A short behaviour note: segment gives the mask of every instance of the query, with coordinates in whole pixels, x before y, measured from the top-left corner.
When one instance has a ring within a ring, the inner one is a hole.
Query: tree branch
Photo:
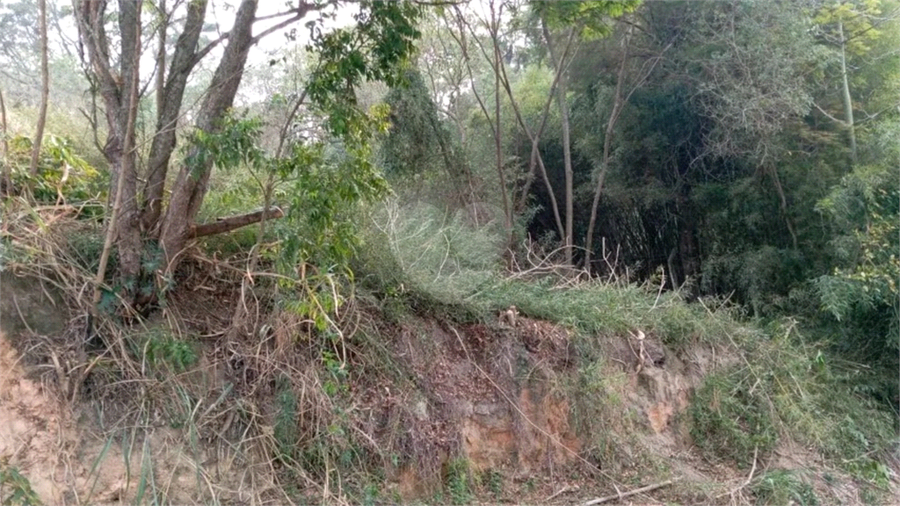
[[[273,207],[266,211],[261,210],[245,214],[216,219],[218,221],[193,226],[188,234],[190,238],[196,238],[224,233],[267,219],[276,219],[284,216],[284,211],[278,207]]]
[[[841,125],[846,126],[848,125],[845,121],[835,117],[827,112],[823,109],[816,103],[812,102],[814,106],[818,110],[829,119]]]
[[[615,500],[620,500],[626,497],[654,490],[673,484],[676,480],[667,480],[662,482],[650,485],[629,491],[613,495],[602,497],[585,502],[582,506],[591,506]]]

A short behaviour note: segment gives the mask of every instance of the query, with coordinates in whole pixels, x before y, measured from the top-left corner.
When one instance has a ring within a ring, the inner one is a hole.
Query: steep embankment
[[[469,503],[476,500],[521,503],[570,503],[652,487],[627,499],[644,504],[681,503],[856,504],[888,497],[894,484],[850,472],[825,457],[827,439],[845,434],[825,423],[842,413],[816,413],[822,421],[811,421],[806,412],[819,398],[802,369],[772,356],[774,348],[797,350],[719,315],[686,305],[676,299],[643,294],[639,289],[594,285],[572,286],[565,302],[569,316],[602,312],[607,320],[560,325],[507,310],[450,316],[457,309],[410,299],[380,300],[361,297],[341,310],[343,334],[321,333],[289,311],[270,310],[260,315],[259,333],[224,340],[222,330],[238,284],[216,278],[214,269],[193,263],[184,290],[171,296],[178,308],[180,335],[155,322],[142,329],[107,331],[106,342],[121,342],[121,349],[91,350],[79,337],[82,322],[75,320],[52,336],[20,329],[11,339],[21,353],[0,339],[0,452],[4,473],[17,468],[44,503],[231,502],[279,503],[305,501]],[[521,282],[495,289],[492,300],[517,303],[531,315],[550,313],[567,291]],[[791,380],[811,404],[789,403],[776,386]],[[859,431],[875,448],[873,434]],[[618,314],[599,310],[617,306]],[[787,426],[791,418],[804,427]]]

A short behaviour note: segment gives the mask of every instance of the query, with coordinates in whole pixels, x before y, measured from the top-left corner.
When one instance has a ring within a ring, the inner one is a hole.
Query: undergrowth
[[[92,368],[83,399],[98,406],[101,427],[144,427],[156,416],[183,432],[195,450],[201,441],[220,441],[229,449],[237,465],[261,480],[271,480],[294,501],[381,503],[399,500],[390,484],[404,469],[414,469],[437,499],[454,504],[470,503],[480,491],[497,498],[506,492],[500,473],[473,473],[464,457],[437,444],[433,422],[416,407],[435,404],[394,345],[399,336],[425,317],[454,324],[486,322],[496,326],[497,312],[514,305],[523,316],[557,323],[571,329],[578,361],[572,375],[552,385],[571,399],[572,419],[585,443],[581,454],[590,464],[615,472],[630,464],[646,464],[636,439],[644,421],[624,396],[628,373],[615,374],[601,348],[607,341],[641,331],[680,351],[698,345],[731,350],[740,361],[710,374],[697,390],[686,418],[695,444],[709,460],[731,462],[744,468],[767,463],[780,443],[788,439],[802,442],[881,491],[891,477],[880,456],[893,440],[893,418],[865,396],[847,389],[848,368],[809,343],[798,326],[788,320],[763,327],[743,320],[739,308],[708,298],[688,305],[678,292],[662,292],[657,285],[633,285],[622,280],[578,280],[538,263],[511,274],[505,267],[495,230],[474,231],[461,216],[420,209],[425,218],[390,207],[383,213],[372,212],[355,265],[356,285],[323,287],[341,295],[317,320],[296,310],[304,295],[293,286],[272,283],[241,290],[243,258],[197,261],[195,287],[226,287],[202,301],[226,300],[246,304],[246,314],[255,315],[235,334],[228,334],[231,305],[225,312],[225,323],[195,323],[172,307],[162,312],[166,320],[126,328],[113,318],[100,318],[96,325],[109,353]],[[4,239],[6,268],[51,281],[71,296],[67,302],[75,314],[87,311],[79,291],[90,282],[96,225],[86,226],[81,240],[66,236],[50,216],[20,211]],[[802,481],[773,469],[757,478],[750,488],[762,504],[782,504],[785,497],[800,504],[817,504]],[[148,473],[141,489],[155,500],[164,500]],[[433,335],[415,336],[420,353],[432,353]],[[52,350],[43,345],[31,351],[49,363]],[[216,353],[204,353],[203,339],[215,340]],[[55,346],[83,346],[62,337]],[[188,297],[201,299],[199,288]]]

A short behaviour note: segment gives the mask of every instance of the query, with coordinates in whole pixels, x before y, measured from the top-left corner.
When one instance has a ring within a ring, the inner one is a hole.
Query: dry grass
[[[178,286],[167,295],[165,307],[147,321],[118,312],[91,314],[92,255],[102,242],[101,224],[76,219],[78,209],[62,206],[36,208],[16,200],[8,200],[2,225],[3,269],[61,293],[70,321],[65,331],[52,337],[28,333],[17,342],[32,369],[68,404],[91,418],[94,436],[139,453],[157,428],[177,429],[196,468],[197,491],[191,496],[199,503],[239,500],[261,504],[309,501],[344,505],[383,494],[386,476],[372,476],[373,468],[396,472],[408,465],[440,481],[440,448],[428,441],[427,427],[414,427],[418,422],[406,404],[386,399],[391,394],[387,387],[404,376],[383,344],[371,338],[382,324],[357,303],[348,302],[330,318],[326,332],[314,331],[314,322],[277,306],[278,291],[263,273],[248,273],[244,256],[222,261],[194,252],[177,275]],[[160,464],[147,457],[132,474],[134,498],[150,503],[180,497],[176,491],[151,479]],[[245,316],[236,327],[230,320],[238,306]],[[244,282],[252,274],[256,283]],[[107,291],[114,293],[111,279]]]

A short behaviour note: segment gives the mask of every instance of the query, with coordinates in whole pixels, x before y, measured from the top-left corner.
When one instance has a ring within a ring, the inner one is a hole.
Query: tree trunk
[[[851,98],[846,60],[846,41],[843,30],[843,22],[838,24],[840,40],[841,72],[842,76],[842,97],[844,108],[845,120],[848,131],[851,154],[851,161],[854,167],[857,163],[857,145],[855,131],[852,102]]]
[[[139,100],[139,63],[136,58],[130,62],[123,59],[121,68],[123,72],[121,81],[124,85],[116,97],[109,97],[108,104],[116,107],[116,123],[121,129],[124,124],[124,131],[118,141],[109,136],[113,143],[107,142],[106,157],[115,159],[119,167],[112,166],[115,185],[110,191],[114,196],[99,266],[95,277],[92,307],[95,312],[100,300],[102,286],[112,246],[117,239],[119,253],[120,273],[132,286],[132,296],[137,290],[136,282],[139,274],[141,250],[140,233],[136,225],[136,206],[133,198],[136,187],[135,125]],[[122,54],[139,55],[141,46],[140,3],[121,0],[120,27],[122,34]],[[89,19],[91,29],[102,30],[103,6],[97,11],[93,11]],[[94,51],[105,49],[105,37],[101,31],[96,34]]]
[[[11,168],[8,159],[8,151],[9,149],[7,136],[8,130],[5,103],[2,91],[0,89],[0,149],[3,153],[0,153],[0,163],[2,163],[2,173],[0,173],[5,194],[10,194],[12,191]]]
[[[137,198],[137,157],[134,124],[137,118],[137,108],[140,96],[139,63],[141,52],[141,4],[132,0],[119,0],[120,17],[119,21],[122,38],[122,51],[121,68],[122,84],[117,122],[121,125],[122,138],[120,159],[120,177],[124,178],[121,200],[122,206],[116,227],[120,275],[126,283],[135,283],[139,277],[143,247],[139,225],[139,212]],[[132,290],[137,290],[138,286],[132,286]]]
[[[32,148],[32,153],[29,172],[32,176],[36,176],[46,121],[49,93],[48,39],[47,28],[47,11],[46,0],[39,0],[40,22],[39,26],[40,38],[41,66],[41,98],[40,107],[34,141]]]
[[[188,78],[198,60],[196,50],[199,40],[208,3],[207,0],[197,0],[189,3],[184,29],[178,38],[163,92],[157,95],[157,106],[158,110],[156,131],[152,141],[148,163],[147,181],[144,187],[141,223],[144,230],[151,237],[157,237],[160,227],[158,223],[162,212],[162,202],[169,163],[176,144],[177,125]]]
[[[519,199],[516,203],[515,212],[523,212],[525,203],[534,179],[535,172],[539,169],[544,183],[547,189],[560,238],[564,238],[565,232],[560,215],[555,193],[549,180],[539,149],[539,143],[545,129],[549,115],[549,108],[553,100],[560,77],[562,69],[556,69],[547,99],[542,110],[541,120],[537,131],[533,133],[525,122],[513,93],[505,68],[501,61],[501,70],[504,88],[512,106],[516,119],[531,143],[531,149],[528,174],[525,183],[522,188]],[[572,47],[574,33],[570,33],[564,49],[562,59],[566,59]],[[499,37],[497,33],[491,33],[494,47],[499,50]]]
[[[494,88],[495,96],[495,119],[496,125],[495,138],[496,163],[504,208],[505,220],[505,228],[507,235],[507,248],[512,247],[513,232],[512,221],[512,209],[509,199],[507,185],[503,165],[502,136],[502,123],[500,115],[500,88],[501,76],[500,72],[501,58],[499,48],[495,43],[493,54],[494,64],[495,84]],[[490,4],[491,14],[491,22],[490,31],[495,34],[499,29],[499,20],[497,19],[494,2],[492,0]]]
[[[564,242],[565,262],[567,266],[573,266],[573,252],[574,248],[573,237],[574,199],[573,184],[574,177],[572,164],[569,117],[567,98],[567,78],[565,68],[566,62],[554,55],[553,41],[545,20],[542,19],[542,29],[554,69],[560,74],[557,89],[557,100],[561,118],[565,184],[565,207]]]
[[[158,11],[159,25],[157,33],[157,38],[156,75],[155,83],[157,115],[157,122],[162,116],[162,108],[165,98],[165,79],[167,31],[168,23],[168,16],[165,0],[159,0]]]
[[[600,170],[597,175],[597,179],[585,241],[585,253],[584,268],[590,271],[590,265],[592,253],[592,247],[593,233],[596,221],[598,206],[610,161],[611,145],[614,129],[621,110],[624,106],[622,92],[625,76],[625,69],[628,57],[628,36],[622,39],[622,57],[619,67],[612,110],[608,119],[604,136],[603,150]]]
[[[120,0],[118,21],[121,38],[120,72],[115,72],[110,65],[110,48],[104,24],[105,18],[106,2],[74,2],[81,40],[86,48],[104,104],[109,130],[103,153],[110,167],[110,202],[121,201],[121,212],[117,213],[116,224],[108,223],[108,227],[115,227],[120,277],[127,282],[134,282],[140,271],[140,261],[142,246],[137,217],[136,189],[137,179],[134,149],[125,150],[123,145],[135,146],[134,139],[125,137],[134,135],[134,129],[128,129],[129,119],[136,117],[131,111],[131,95],[139,90],[140,22],[140,3],[127,0]],[[135,98],[134,107],[139,102]]]
[[[660,55],[638,79],[627,95],[623,97],[623,90],[627,63],[629,56],[629,45],[633,27],[629,27],[627,32],[622,41],[622,59],[619,66],[613,107],[608,120],[605,133],[601,165],[597,178],[585,242],[585,256],[584,267],[589,270],[592,253],[592,247],[593,235],[599,202],[611,160],[611,143],[617,122],[625,106],[629,103],[631,95],[642,86],[660,60],[662,55],[672,46],[671,42],[663,49]]]
[[[252,34],[252,27],[258,2],[254,0],[242,0],[221,61],[215,72],[199,113],[196,128],[206,132],[216,132],[220,126],[220,120],[232,105],[241,80],[249,51],[254,41]],[[170,202],[162,226],[160,245],[166,262],[165,269],[167,273],[171,273],[177,265],[177,259],[189,238],[191,228],[206,192],[212,167],[211,162],[200,166],[182,165],[176,180]]]

